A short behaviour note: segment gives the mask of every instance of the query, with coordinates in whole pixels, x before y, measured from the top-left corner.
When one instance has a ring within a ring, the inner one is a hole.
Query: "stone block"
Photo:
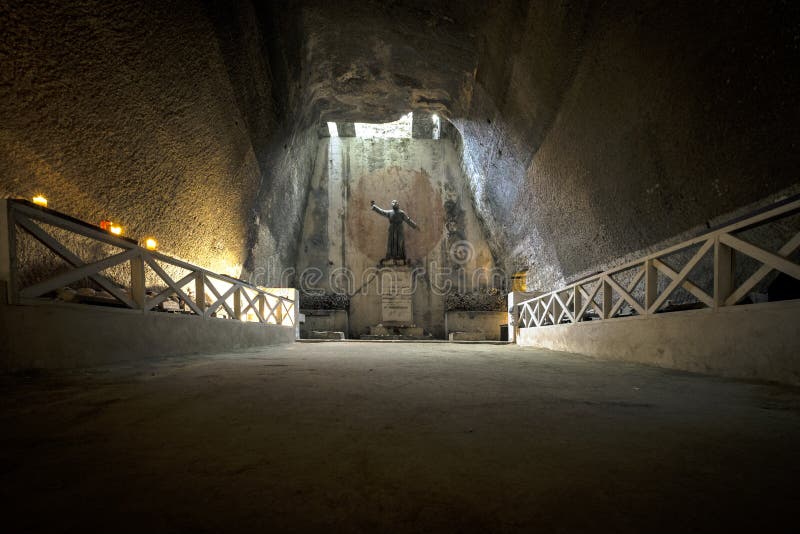
[[[312,331],[314,330],[308,332],[308,339],[319,339],[340,340],[344,340],[345,336],[344,332],[328,331]]]
[[[449,335],[449,341],[486,341],[486,334],[482,332],[451,332]]]
[[[381,325],[375,326],[370,326],[370,336],[387,336],[392,334],[389,329]]]
[[[397,328],[400,335],[414,337],[420,337],[424,336],[424,331],[422,327],[409,326],[407,327],[401,327]]]

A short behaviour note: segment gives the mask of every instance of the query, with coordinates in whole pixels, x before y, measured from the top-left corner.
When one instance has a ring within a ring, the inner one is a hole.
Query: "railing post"
[[[519,314],[519,308],[515,301],[514,294],[515,293],[511,292],[507,294],[507,323],[508,341],[512,343],[516,342],[516,330]]]
[[[610,319],[610,313],[612,306],[612,289],[604,277],[601,279],[602,289],[602,319]]]
[[[234,319],[242,321],[242,300],[241,293],[244,289],[240,286],[238,284],[236,288],[233,292],[234,302],[233,310],[235,315]]]
[[[258,310],[260,315],[264,320],[265,324],[269,324],[269,319],[265,313],[266,309],[266,297],[263,293],[259,293],[257,298],[257,302]]]
[[[144,310],[145,306],[146,293],[145,264],[142,254],[141,253],[130,259],[131,281],[130,285],[131,293],[131,298],[136,305],[137,309]]]
[[[300,339],[300,310],[299,291],[295,288],[288,288],[287,293],[288,298],[293,302],[293,315],[292,319],[295,332],[295,339]]]
[[[651,313],[650,309],[657,297],[658,293],[658,279],[657,272],[652,259],[647,259],[644,264],[645,276],[645,297],[644,302],[645,314],[649,314]]]
[[[517,313],[516,306],[514,303],[514,292],[506,293],[506,328],[508,332],[507,338],[509,342],[513,343],[515,337],[513,331],[517,322],[516,317]]]
[[[284,303],[284,298],[279,298],[279,300],[276,309],[275,315],[276,325],[283,325]]]
[[[715,237],[714,248],[714,300],[713,298],[714,310],[724,305],[725,301],[733,291],[734,277],[734,252],[732,248],[720,242],[719,234]]]
[[[573,324],[578,322],[582,319],[578,315],[582,308],[582,295],[580,291],[579,285],[576,284],[573,288],[573,305],[574,309],[573,314]]]
[[[203,312],[203,317],[205,317],[207,308],[205,291],[206,287],[206,282],[204,273],[201,271],[196,273],[195,278],[195,294],[196,304],[199,309]]]
[[[15,274],[15,251],[16,251],[13,216],[10,212],[11,207],[9,201],[5,199],[0,199],[0,284],[4,284],[6,293],[5,303],[11,304],[16,301]],[[2,297],[2,292],[0,292],[0,297]]]
[[[553,325],[559,324],[559,319],[562,312],[562,308],[559,301],[556,297],[557,296],[557,292],[552,293],[550,298],[551,300],[552,319]]]

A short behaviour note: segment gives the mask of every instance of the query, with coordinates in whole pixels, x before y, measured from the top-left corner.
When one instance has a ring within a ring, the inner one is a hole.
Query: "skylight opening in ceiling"
[[[376,124],[370,123],[354,123],[356,137],[365,138],[412,138],[412,113],[408,113],[396,121],[387,123],[380,123]]]

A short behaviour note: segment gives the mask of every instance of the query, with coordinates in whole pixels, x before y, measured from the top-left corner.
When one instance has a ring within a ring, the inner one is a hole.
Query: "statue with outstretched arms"
[[[383,260],[406,260],[404,235],[403,230],[403,223],[407,224],[418,231],[418,226],[404,211],[400,210],[399,202],[396,199],[391,201],[392,210],[386,210],[382,209],[375,204],[375,201],[371,201],[371,209],[388,218],[389,222],[388,236],[386,256]]]

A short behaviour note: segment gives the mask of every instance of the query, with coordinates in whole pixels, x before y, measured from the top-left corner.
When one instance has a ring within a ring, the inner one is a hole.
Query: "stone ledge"
[[[486,334],[482,332],[450,332],[449,335],[449,341],[486,341]]]
[[[30,306],[18,305],[0,305],[0,369],[8,370],[38,368],[70,368],[110,364],[119,362],[202,353],[223,352],[282,343],[292,343],[295,339],[295,328],[290,326],[267,325],[223,319],[205,319],[186,315],[64,304]]]
[[[307,333],[307,339],[320,339],[343,340],[346,338],[345,333],[340,331],[311,331]]]
[[[800,386],[800,339],[797,335],[798,316],[800,316],[800,301],[778,302],[724,307],[716,311],[706,309],[559,325],[519,329],[518,345],[578,353],[604,359],[634,362],[682,370],[737,378],[773,381]]]

